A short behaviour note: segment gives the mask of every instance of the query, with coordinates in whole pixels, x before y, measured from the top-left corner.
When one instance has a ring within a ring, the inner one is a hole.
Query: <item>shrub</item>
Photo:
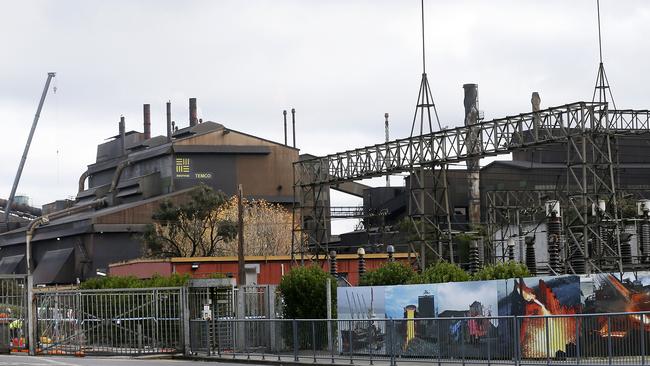
[[[530,277],[531,275],[526,266],[523,264],[512,261],[492,265],[488,265],[479,270],[472,278],[474,281],[483,280],[507,279],[512,278]]]
[[[282,278],[281,282],[278,288],[284,301],[284,318],[289,319],[322,319],[327,318],[326,295],[326,279],[331,278],[332,294],[332,316],[335,317],[336,301],[336,280],[321,268],[316,266],[310,266],[308,267],[298,267],[294,268]]]
[[[414,270],[409,266],[401,262],[389,262],[376,269],[367,271],[360,279],[360,285],[365,286],[397,285],[410,283],[416,274]]]
[[[184,286],[191,277],[187,274],[179,274],[175,273],[168,277],[156,275],[149,279],[140,279],[134,276],[119,276],[97,277],[92,278],[85,281],[80,284],[80,289],[108,289],[131,288],[165,287],[177,287]]]
[[[469,281],[471,278],[465,271],[458,266],[445,261],[438,262],[427,267],[425,271],[413,277],[411,283],[434,283],[457,282]]]

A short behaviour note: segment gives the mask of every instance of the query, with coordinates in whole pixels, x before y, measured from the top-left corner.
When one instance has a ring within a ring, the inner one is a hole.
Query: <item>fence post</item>
[[[520,365],[521,360],[522,356],[521,351],[520,345],[521,347],[520,338],[520,328],[519,319],[516,315],[513,317],[514,321],[514,329],[515,327],[514,336],[514,347],[515,355],[514,354],[515,361],[515,365]]]
[[[331,357],[331,361],[332,365],[335,361],[334,360],[334,343],[332,337],[329,337],[328,344],[328,345],[330,352]],[[333,320],[331,319],[329,319],[327,320],[329,329],[332,329],[332,324]],[[340,329],[340,323],[339,325],[337,321],[337,329],[341,330]]]
[[[547,361],[547,365],[550,365],[550,343],[549,322],[549,318],[550,317],[546,316],[544,317],[545,323],[545,333],[546,349]]]
[[[350,364],[354,364],[353,359],[353,339],[352,335],[353,333],[353,327],[354,323],[351,319],[349,322],[348,340],[349,346],[349,350]]]
[[[332,319],[332,307],[331,300],[332,302],[331,283],[331,279],[327,277],[326,281],[326,285],[327,317],[327,327],[328,345],[328,349],[331,353],[332,349],[332,340],[331,342],[332,334],[332,328],[331,323],[328,319]]]
[[[612,365],[612,347],[611,328],[611,316],[609,315],[607,316],[608,334],[608,361],[609,365]]]
[[[298,355],[298,333],[297,320],[293,318],[292,323],[293,339],[293,343],[294,361],[298,361],[299,360]]]
[[[180,316],[181,327],[183,336],[183,346],[184,350],[183,353],[187,356],[189,356],[191,351],[190,342],[190,316],[189,309],[188,288],[184,286],[180,288],[179,298],[180,296],[180,303],[181,307],[179,316]]]
[[[646,333],[645,324],[645,314],[641,314],[641,364],[645,366],[645,331]]]
[[[312,335],[312,342],[313,356],[313,360],[315,364],[316,362],[316,338],[315,325],[315,321],[313,320],[311,321],[312,327],[311,325]]]
[[[573,317],[575,321],[576,335],[576,363],[579,364],[580,362],[580,329],[581,323],[578,316]]]
[[[37,322],[36,305],[35,296],[33,290],[33,276],[28,274],[27,279],[27,292],[26,296],[27,314],[26,321],[27,319],[28,333],[28,345],[29,355],[35,355],[36,351],[36,347],[37,337],[36,333],[37,331]]]
[[[390,352],[389,350],[390,356],[390,365],[392,366],[396,366],[396,362],[394,346],[396,340],[395,337],[395,327],[394,320],[390,319],[389,323],[390,327],[390,333],[389,331],[390,339]]]

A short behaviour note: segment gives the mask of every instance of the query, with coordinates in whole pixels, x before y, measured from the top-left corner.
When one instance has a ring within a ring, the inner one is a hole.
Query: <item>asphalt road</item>
[[[138,359],[118,357],[103,358],[89,357],[42,356],[35,357],[19,355],[0,355],[0,366],[81,366],[126,366],[135,364],[145,366],[172,366],[197,365],[197,361],[181,360],[157,359]],[[200,362],[199,365],[204,365],[209,366],[213,365],[226,366],[242,366],[242,363],[234,364],[219,362]]]

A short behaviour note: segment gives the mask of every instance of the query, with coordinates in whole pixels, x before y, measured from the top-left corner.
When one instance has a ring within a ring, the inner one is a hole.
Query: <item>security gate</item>
[[[151,288],[140,289],[78,290],[36,293],[38,352],[48,354],[110,354],[135,355],[157,353],[175,353],[183,350],[183,319],[184,291],[180,288]]]
[[[16,350],[26,349],[27,341],[26,303],[26,276],[22,275],[0,275],[0,352],[7,352],[9,349]]]

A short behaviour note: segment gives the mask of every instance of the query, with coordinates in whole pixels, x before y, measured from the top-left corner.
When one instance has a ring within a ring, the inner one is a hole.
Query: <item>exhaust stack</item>
[[[126,155],[125,134],[125,118],[126,117],[122,116],[120,117],[119,128],[120,149],[122,156]]]
[[[190,127],[196,126],[198,122],[197,113],[197,102],[196,98],[189,98],[189,123]]]
[[[169,100],[166,104],[166,117],[167,137],[167,142],[171,141],[172,137],[173,129],[172,130],[171,110],[171,103]]]
[[[150,104],[144,104],[143,107],[143,125],[144,139],[147,140],[151,138],[151,121],[150,108]]]
[[[468,204],[468,217],[470,224],[477,225],[481,223],[480,202],[480,160],[476,158],[467,160],[468,180],[469,189]],[[464,94],[465,126],[471,126],[476,125],[479,121],[478,88],[478,84],[463,84]],[[478,148],[479,144],[476,143],[479,138],[479,132],[474,128],[470,128],[467,139],[471,143],[468,145]],[[470,151],[476,153],[479,151]]]

